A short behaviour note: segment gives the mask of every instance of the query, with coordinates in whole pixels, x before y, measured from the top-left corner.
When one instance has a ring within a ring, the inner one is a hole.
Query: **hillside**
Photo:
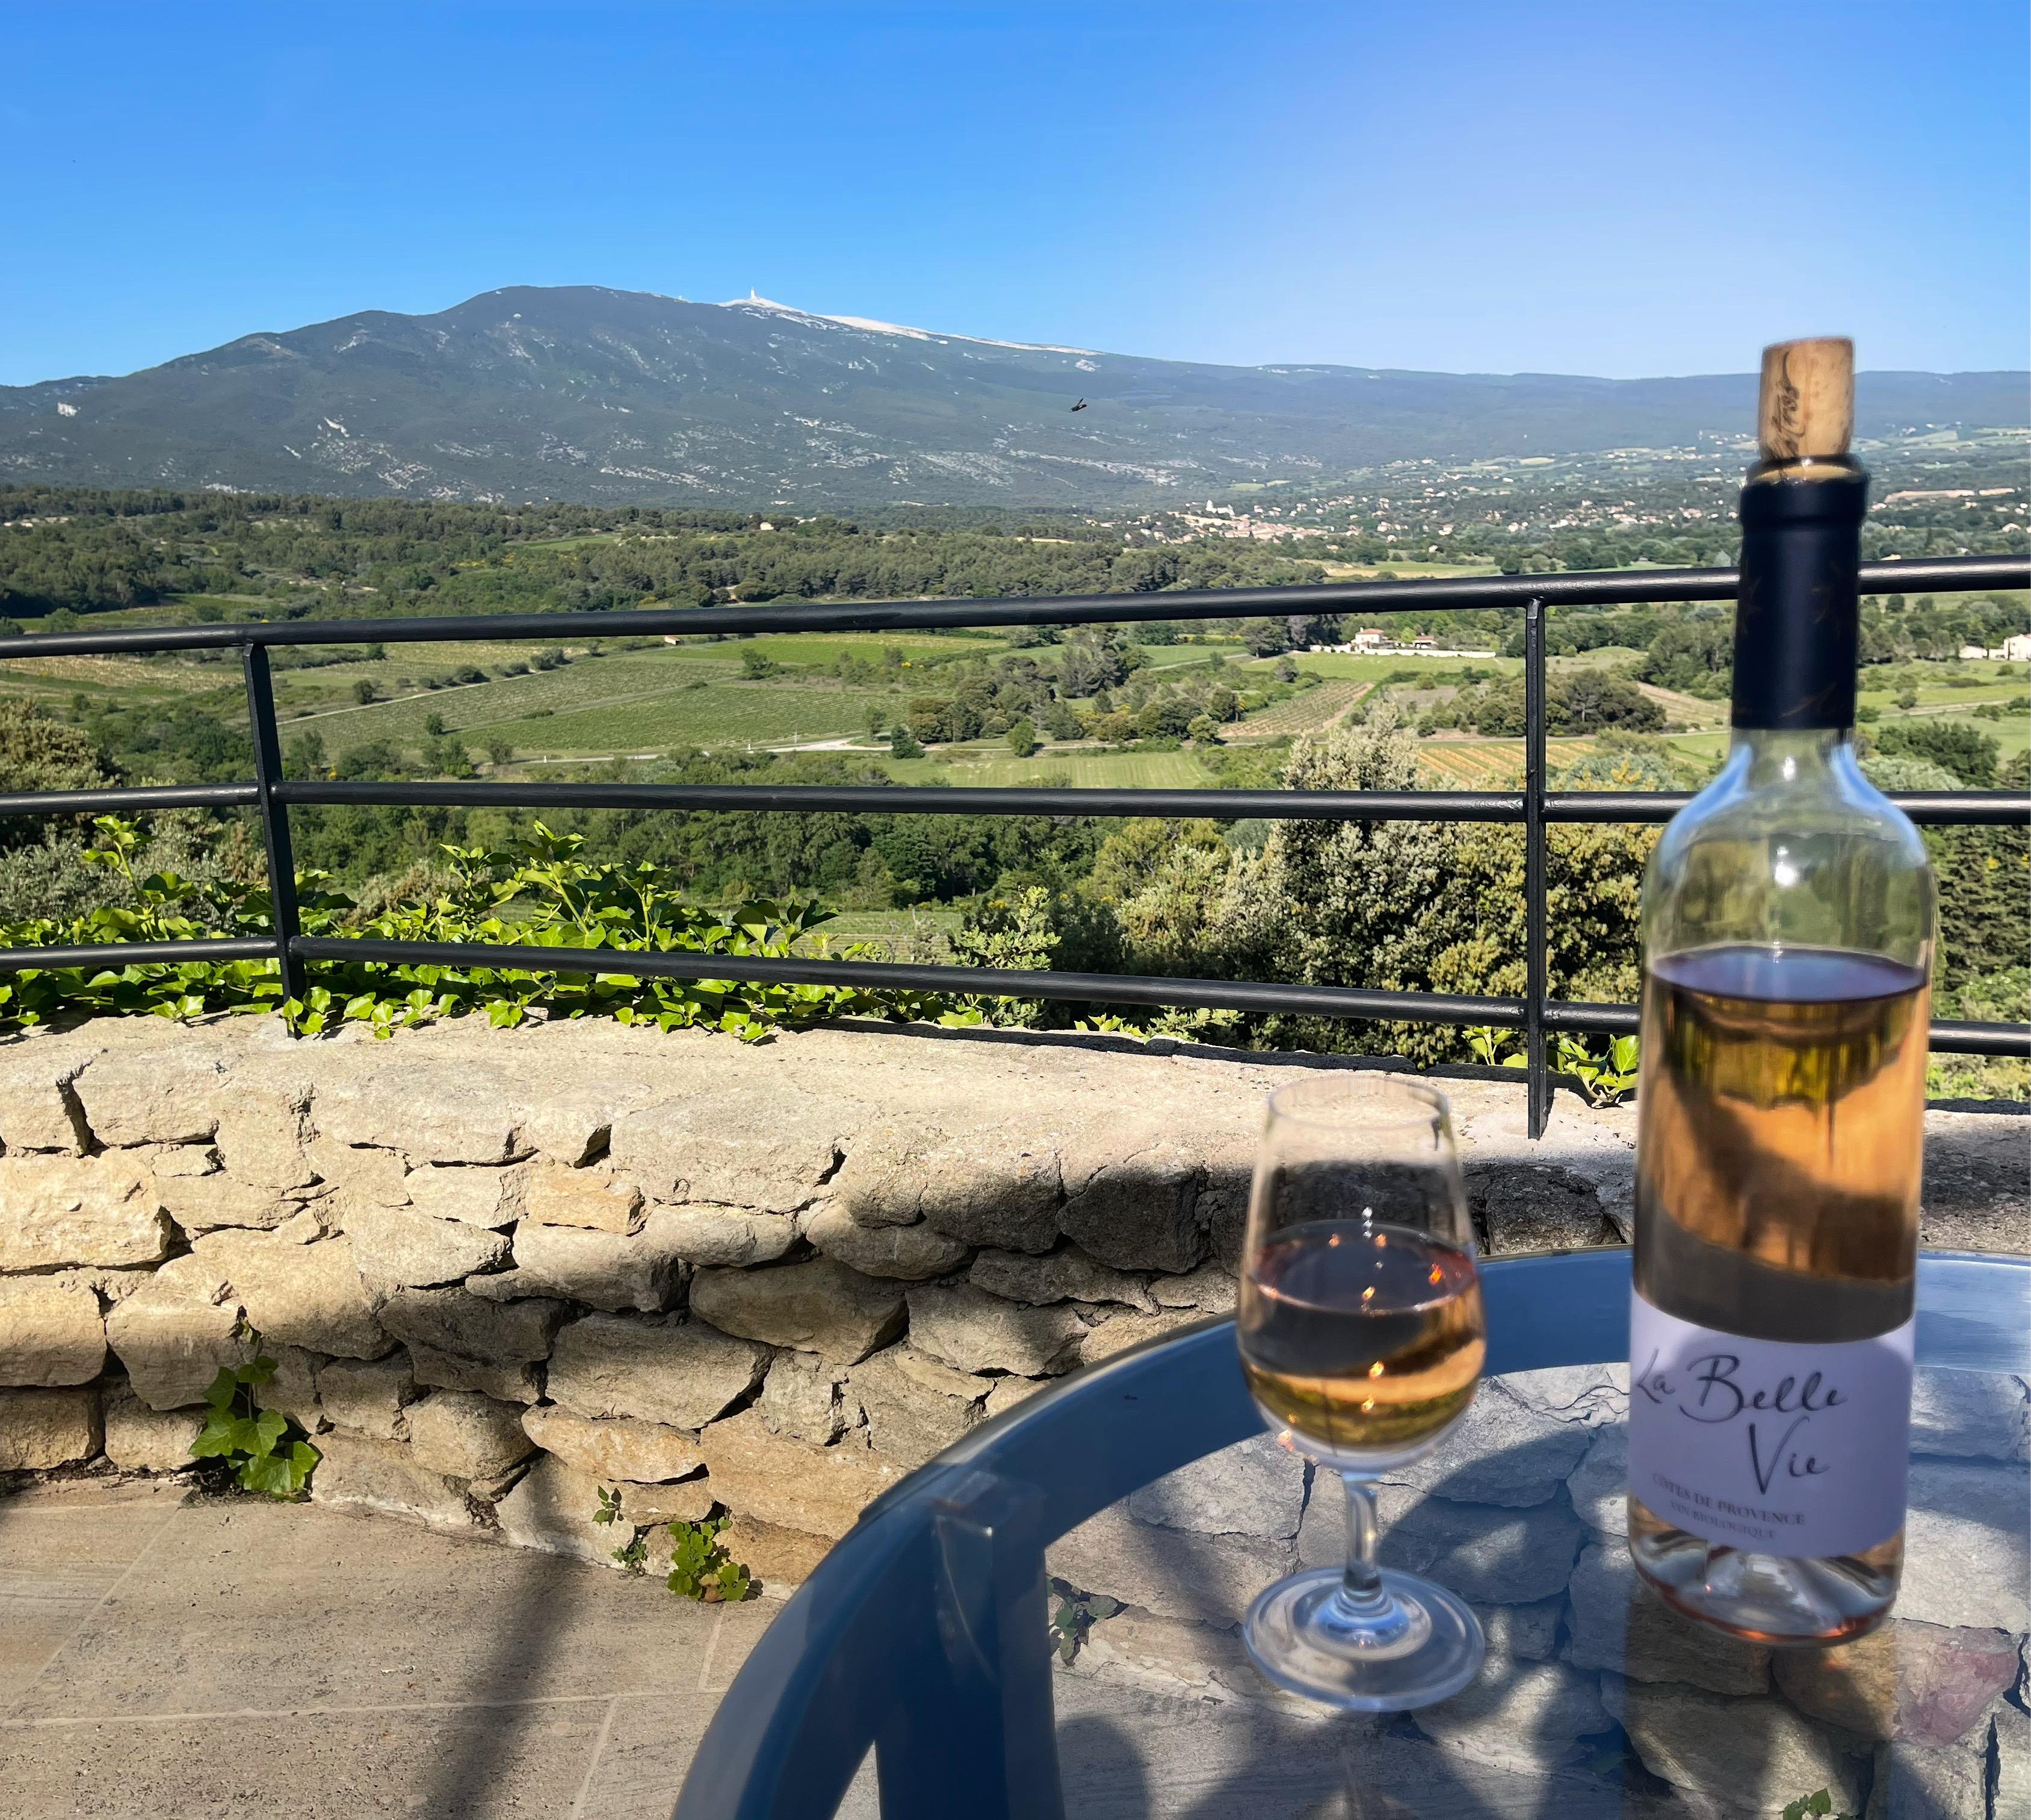
[[[125,377],[79,377],[0,390],[0,478],[23,482],[189,487],[483,501],[570,500],[591,504],[788,505],[809,511],[895,504],[1099,506],[1180,498],[1248,481],[1310,479],[1381,461],[1522,456],[1733,441],[1750,416],[1754,382],[1746,375],[1619,382],[1558,375],[1452,375],[1313,365],[1230,367],[995,341],[802,312],[757,299],[717,305],[589,286],[492,291],[432,316],[370,311],[282,333],[255,334]],[[1861,378],[1861,434],[1871,436],[1955,425],[2001,427],[2026,422],[2024,375],[1876,373]]]

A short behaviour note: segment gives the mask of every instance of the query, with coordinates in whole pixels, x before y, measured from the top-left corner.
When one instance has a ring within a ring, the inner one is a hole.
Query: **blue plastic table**
[[[878,1500],[777,1617],[724,1697],[675,1809],[677,1820],[819,1820],[833,1814],[870,1746],[875,1750],[883,1820],[1063,1820],[1044,1554],[1046,1544],[1138,1488],[1199,1457],[1263,1431],[1240,1378],[1231,1318],[1213,1320],[1081,1371],[971,1434]],[[1630,1264],[1627,1251],[1606,1250],[1486,1263],[1490,1375],[1625,1358]],[[2031,1260],[1929,1253],[1920,1264],[1917,1347],[1920,1365],[2022,1375],[2031,1368]]]

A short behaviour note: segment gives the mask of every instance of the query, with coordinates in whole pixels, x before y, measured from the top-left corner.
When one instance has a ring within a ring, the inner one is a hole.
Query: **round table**
[[[1452,1585],[1484,1615],[1489,1665],[1466,1693],[1417,1715],[1343,1716],[1278,1694],[1248,1666],[1231,1625],[1262,1584],[1339,1546],[1332,1497],[1312,1501],[1274,1451],[1241,1382],[1230,1319],[1211,1321],[1079,1372],[976,1430],[878,1500],[783,1609],[725,1694],[679,1799],[676,1820],[817,1820],[835,1813],[871,1748],[883,1820],[1060,1820],[1064,1815],[1286,1816],[1779,1814],[1786,1802],[1828,1787],[1839,1813],[2031,1815],[2031,1720],[2014,1701],[2027,1647],[2025,1374],[2031,1372],[2031,1260],[1929,1252],[1920,1262],[1912,1501],[1905,1587],[1889,1625],[1844,1650],[1756,1650],[1685,1624],[1635,1588],[1619,1535],[1620,1405],[1606,1373],[1563,1371],[1626,1357],[1629,1254],[1613,1249],[1485,1263],[1491,1380],[1459,1433],[1384,1499],[1384,1555]]]

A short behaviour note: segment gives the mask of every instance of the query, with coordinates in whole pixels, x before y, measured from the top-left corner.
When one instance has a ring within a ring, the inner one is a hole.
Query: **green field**
[[[1276,737],[1324,729],[1362,699],[1373,685],[1367,682],[1336,677],[1286,699],[1273,703],[1247,715],[1239,729],[1242,737]]]
[[[1408,653],[1371,655],[1334,652],[1295,654],[1293,660],[1299,668],[1326,677],[1381,682],[1399,671],[1455,673],[1471,665],[1484,675],[1516,673],[1522,669],[1522,659],[1485,656],[1466,658],[1434,656]],[[1258,660],[1263,667],[1273,665],[1277,659]]]

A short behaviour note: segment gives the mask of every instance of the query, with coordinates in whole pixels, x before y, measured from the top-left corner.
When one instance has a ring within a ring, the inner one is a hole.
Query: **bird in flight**
[[[1087,408],[1087,402],[1083,397],[1069,409],[1074,413]]]

